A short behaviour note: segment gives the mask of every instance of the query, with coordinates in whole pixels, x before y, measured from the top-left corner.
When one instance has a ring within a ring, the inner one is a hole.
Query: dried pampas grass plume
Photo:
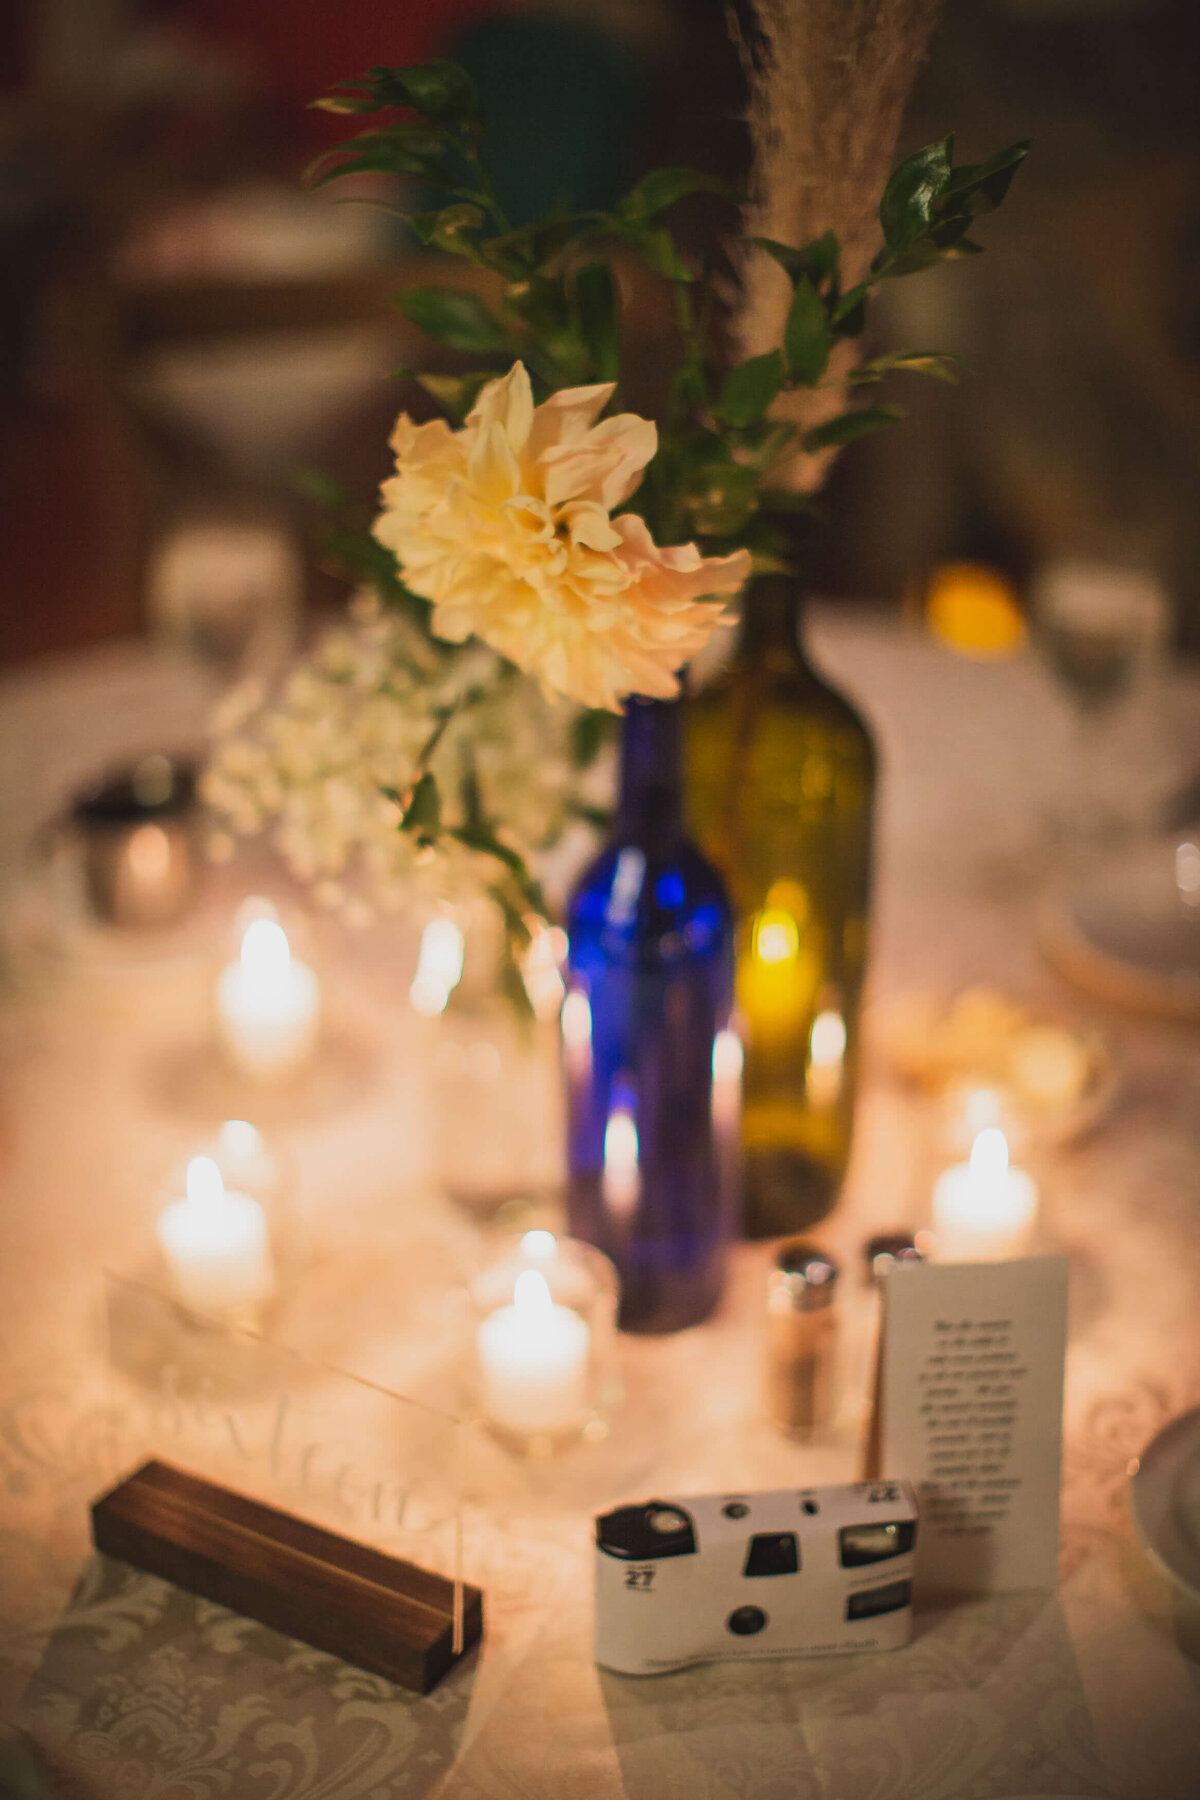
[[[845,286],[863,279],[880,239],[876,208],[888,175],[904,106],[941,6],[939,0],[747,0],[756,29],[748,33],[734,22],[730,25],[750,83],[748,118],[755,155],[745,233],[801,246],[831,228],[842,243]],[[785,273],[764,253],[748,246],[743,261],[741,306],[733,326],[742,355],[758,355],[779,343],[791,292]],[[845,409],[845,392],[835,387],[784,395],[773,412],[808,429]],[[797,457],[787,474],[791,485],[806,492],[818,487],[833,452]],[[853,361],[852,346],[844,347],[842,370]],[[835,359],[828,374],[840,373]]]

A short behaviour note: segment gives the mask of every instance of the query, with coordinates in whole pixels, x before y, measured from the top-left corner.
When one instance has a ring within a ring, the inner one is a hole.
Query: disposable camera
[[[916,1497],[905,1482],[878,1481],[838,1486],[651,1500],[618,1508],[596,1519],[595,1659],[601,1666],[625,1674],[652,1674],[711,1660],[853,1653],[898,1648],[912,1635],[911,1578],[917,1527]]]

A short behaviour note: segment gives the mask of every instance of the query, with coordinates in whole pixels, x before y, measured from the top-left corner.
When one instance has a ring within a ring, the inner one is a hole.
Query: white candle
[[[219,977],[216,1002],[220,1039],[231,1059],[243,1072],[264,1080],[278,1079],[295,1071],[311,1056],[317,1037],[320,1002],[319,985],[311,968],[292,957],[285,930],[272,919],[256,919],[245,929],[238,961],[227,966]]]
[[[553,1301],[545,1275],[531,1266],[516,1276],[512,1303],[490,1313],[478,1326],[477,1345],[484,1413],[496,1427],[524,1436],[551,1435],[579,1428],[587,1420],[590,1329],[580,1314]]]
[[[269,1300],[274,1290],[274,1275],[265,1215],[257,1200],[236,1189],[226,1189],[216,1162],[200,1155],[188,1163],[185,1197],[168,1204],[158,1219],[157,1232],[174,1290],[180,1301],[200,1311],[222,1313],[251,1309]]]
[[[933,1191],[932,1222],[938,1260],[948,1261],[1002,1261],[1025,1253],[1036,1217],[1038,1189],[1026,1171],[1008,1166],[1008,1143],[1002,1130],[989,1127],[976,1134],[968,1163],[956,1165],[939,1176]]]

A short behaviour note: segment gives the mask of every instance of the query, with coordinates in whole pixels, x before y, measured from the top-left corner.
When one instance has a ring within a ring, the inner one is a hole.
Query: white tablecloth
[[[1200,1627],[1134,1543],[1127,1513],[1128,1464],[1171,1416],[1200,1401],[1200,1033],[1111,1013],[1066,988],[1037,958],[1031,914],[1045,867],[1036,820],[1066,729],[1055,702],[1031,664],[967,665],[881,619],[823,614],[812,633],[821,658],[876,724],[885,759],[871,1005],[913,986],[947,991],[980,979],[1103,1028],[1116,1051],[1123,1083],[1112,1111],[1086,1141],[1042,1157],[1043,1245],[1073,1259],[1062,1578],[1056,1595],[1015,1595],[921,1615],[913,1647],[889,1657],[710,1667],[642,1682],[601,1673],[590,1658],[590,1515],[607,1504],[660,1492],[821,1482],[854,1474],[854,1431],[810,1452],[784,1444],[756,1416],[764,1250],[740,1248],[720,1317],[674,1340],[622,1343],[628,1397],[607,1444],[527,1472],[486,1446],[467,1470],[465,1572],[488,1592],[485,1644],[432,1695],[422,1700],[88,1552],[86,1502],[105,1482],[100,1268],[143,1266],[164,1172],[219,1118],[246,1110],[207,1049],[207,993],[223,915],[210,900],[205,952],[99,968],[20,937],[0,1021],[0,1343],[0,1673],[7,1710],[49,1759],[54,1791],[73,1795],[306,1800],[380,1800],[390,1795],[531,1800],[1007,1800],[1015,1795],[1185,1800],[1200,1782]],[[440,1028],[419,1023],[404,1003],[414,945],[403,930],[347,943],[317,939],[333,1019],[323,1064],[300,1092],[257,1115],[287,1146],[299,1175],[295,1210],[314,1247],[288,1326],[306,1352],[384,1384],[420,1386],[457,1328],[446,1290],[479,1249],[477,1226],[440,1194],[427,1079]],[[28,832],[109,757],[198,734],[209,699],[201,682],[132,645],[11,676],[0,690],[1,856],[12,911]],[[858,1248],[871,1230],[915,1219],[929,1177],[928,1152],[913,1103],[871,1058],[845,1203],[820,1234],[855,1281]],[[527,1100],[541,1139],[540,1178],[554,1178],[556,1130],[552,1081]]]

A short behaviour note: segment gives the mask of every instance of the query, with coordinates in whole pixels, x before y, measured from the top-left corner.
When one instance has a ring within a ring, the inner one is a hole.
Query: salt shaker
[[[827,1428],[832,1418],[836,1319],[833,1305],[839,1269],[831,1257],[804,1238],[788,1239],[779,1248],[768,1279],[766,1396],[769,1418],[780,1430],[803,1442],[819,1435]]]
[[[877,1234],[863,1246],[864,1273],[866,1284],[878,1289],[894,1267],[900,1265],[909,1266],[923,1262],[926,1257],[909,1233],[896,1231]]]

